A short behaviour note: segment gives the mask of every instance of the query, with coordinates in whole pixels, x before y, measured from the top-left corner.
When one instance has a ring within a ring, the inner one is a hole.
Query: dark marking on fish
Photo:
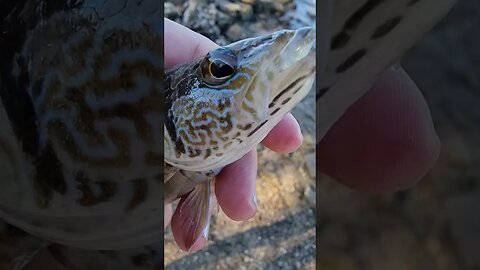
[[[165,103],[165,109],[164,113],[165,119],[165,126],[171,139],[175,144],[176,155],[178,158],[182,154],[186,153],[185,145],[181,139],[177,134],[175,124],[173,119],[175,116],[169,113],[173,106],[176,100],[189,94],[194,87],[195,87],[196,83],[200,83],[199,87],[203,87],[204,85],[194,72],[190,72],[187,77],[182,77],[182,80],[178,82],[171,79],[177,77],[174,75],[178,72],[182,72],[182,70],[175,69],[167,72],[164,82],[164,89],[165,93],[164,97]],[[190,64],[194,67],[198,65],[198,61]],[[185,67],[185,70],[193,70],[189,67]]]
[[[194,149],[190,147],[188,147],[189,157],[192,158],[196,157],[201,155],[201,150],[197,149]]]
[[[421,0],[412,0],[408,2],[407,5],[408,7],[409,5],[409,7],[414,5],[420,1]]]
[[[84,206],[91,206],[99,204],[103,202],[107,202],[117,193],[118,189],[117,183],[110,181],[105,180],[93,181],[85,176],[83,173],[79,173],[75,176],[75,180],[77,183],[77,189],[81,191],[83,195],[76,201]],[[91,185],[96,184],[100,189],[101,193],[97,196],[92,189]]]
[[[131,211],[133,210],[146,200],[147,195],[148,191],[148,188],[146,179],[141,178],[139,179],[135,179],[132,184],[133,186],[133,195],[131,199],[126,208],[126,211]]]
[[[12,126],[15,136],[18,140],[22,148],[23,152],[30,156],[34,157],[38,153],[39,143],[39,130],[37,124],[37,116],[30,96],[27,92],[27,85],[29,81],[26,64],[22,59],[20,67],[21,73],[17,82],[10,81],[4,74],[0,74],[2,81],[0,81],[0,101],[1,101]],[[11,71],[11,65],[8,70]],[[4,41],[7,43],[11,41]]]
[[[360,49],[347,58],[347,59],[336,68],[335,72],[337,73],[341,73],[345,71],[354,65],[366,54],[367,50],[365,49]]]
[[[331,50],[336,50],[345,47],[348,43],[351,38],[349,34],[345,31],[341,31],[341,32],[337,34],[332,38],[331,43]]]
[[[37,124],[37,117],[28,89],[31,82],[31,76],[28,72],[28,61],[21,56],[28,34],[32,30],[36,27],[40,21],[47,21],[51,15],[62,10],[73,8],[69,1],[42,1],[42,12],[38,12],[38,3],[25,0],[17,1],[1,1],[0,17],[2,20],[0,27],[0,101],[3,105],[10,121],[16,137],[20,142],[23,152],[33,157],[38,153],[39,143],[39,132]],[[16,63],[18,67],[18,76],[14,76],[12,67]]]
[[[247,124],[243,126],[241,125],[237,125],[237,129],[238,128],[242,130],[249,130],[252,126],[252,124],[250,123]]]
[[[206,152],[204,158],[206,159],[211,156],[211,149],[206,149]]]
[[[281,102],[283,103],[280,104],[284,105],[290,101],[292,99],[290,97],[288,98]]]
[[[272,116],[277,113],[280,109],[281,108],[277,108],[269,114],[271,115],[269,116]]]
[[[285,88],[276,96],[274,98],[270,104],[273,104],[271,103],[275,104],[279,98],[288,92],[293,88],[299,83],[306,78],[306,76],[302,76],[300,77],[290,84]],[[269,108],[271,108],[270,106],[269,104]],[[272,105],[273,108],[274,105]]]
[[[184,154],[186,153],[185,146],[183,142],[183,141],[180,136],[174,141],[175,143],[175,148],[177,157],[178,157],[182,154]]]
[[[31,94],[33,99],[37,99],[42,94],[44,85],[44,79],[43,77],[35,81],[33,85],[31,90]]]
[[[331,87],[326,86],[328,87],[323,87],[318,90],[316,94],[316,101],[318,101],[323,95],[327,93],[330,88]]]
[[[241,136],[241,133],[239,132],[237,132],[233,138],[234,139],[235,139]]]
[[[398,16],[391,18],[386,21],[377,27],[374,31],[371,37],[372,40],[377,39],[382,37],[386,35],[390,32],[401,22],[402,18],[401,16]]]
[[[132,264],[138,267],[147,267],[152,265],[152,263],[150,259],[150,254],[149,254],[146,252],[142,253],[140,253],[136,255],[134,255],[130,257]]]
[[[36,201],[41,208],[48,208],[52,200],[54,191],[64,195],[67,188],[62,169],[62,166],[50,143],[48,143],[41,153],[35,158],[33,162],[36,169],[34,179],[34,188],[36,191]]]
[[[349,17],[344,25],[345,30],[346,29],[355,29],[367,15],[371,12],[379,5],[385,1],[386,0],[369,0],[357,10]]]
[[[259,130],[262,126],[268,122],[268,120],[266,120],[263,122],[250,132],[247,136],[248,137],[252,136],[253,134]]]
[[[226,142],[224,145],[224,149],[228,149],[233,143],[233,141],[228,141],[230,142]]]
[[[294,96],[298,91],[299,91],[303,88],[302,87],[298,87],[293,93]]]

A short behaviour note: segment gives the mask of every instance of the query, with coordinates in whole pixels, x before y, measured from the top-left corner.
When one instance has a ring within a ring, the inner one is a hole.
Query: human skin
[[[329,131],[317,147],[317,169],[344,184],[362,191],[375,192],[393,192],[408,188],[417,183],[433,165],[439,154],[440,143],[433,126],[429,110],[417,87],[403,70],[389,68],[382,73],[369,92],[352,106],[346,113]],[[253,150],[239,160],[225,167],[216,179],[215,192],[219,205],[228,217],[234,220],[247,220],[255,215],[256,209],[255,181],[257,168],[256,151]],[[165,18],[164,38],[165,42],[165,68],[198,58],[219,46],[205,37]],[[287,114],[284,118],[267,136],[262,143],[271,150],[281,153],[288,153],[294,151],[301,145],[303,138],[298,123],[291,114]],[[164,213],[165,227],[172,221],[172,231],[176,239],[180,239],[185,230],[175,220],[171,205],[167,204]],[[200,250],[208,240],[201,237],[189,250]],[[188,250],[184,243],[177,243],[181,249]]]

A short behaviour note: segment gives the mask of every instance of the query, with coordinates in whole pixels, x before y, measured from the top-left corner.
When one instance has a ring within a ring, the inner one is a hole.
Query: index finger
[[[165,48],[164,52],[165,68],[168,68],[174,65],[187,62],[205,55],[210,51],[218,46],[218,45],[206,37],[191,30],[166,18],[164,20],[164,36]]]

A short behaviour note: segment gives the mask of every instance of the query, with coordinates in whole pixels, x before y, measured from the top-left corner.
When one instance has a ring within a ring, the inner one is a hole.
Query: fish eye
[[[224,83],[234,75],[236,68],[236,56],[229,50],[224,48],[220,48],[210,52],[204,59],[202,65],[202,76],[204,80],[207,84],[214,85],[219,85]]]
[[[227,63],[219,59],[214,59],[216,60],[211,61],[209,67],[209,71],[211,75],[217,79],[224,79],[224,78],[232,76],[234,71],[234,68]]]

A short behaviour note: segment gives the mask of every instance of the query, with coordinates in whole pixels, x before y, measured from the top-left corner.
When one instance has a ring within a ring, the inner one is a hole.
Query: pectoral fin
[[[168,182],[178,171],[178,168],[176,168],[166,163],[164,163],[164,183]]]
[[[171,222],[175,240],[180,247],[185,250],[190,251],[193,245],[197,242],[200,237],[207,239],[210,222],[211,212],[216,203],[216,200],[211,186],[213,181],[207,181],[199,184],[188,194],[182,197],[176,209]]]

